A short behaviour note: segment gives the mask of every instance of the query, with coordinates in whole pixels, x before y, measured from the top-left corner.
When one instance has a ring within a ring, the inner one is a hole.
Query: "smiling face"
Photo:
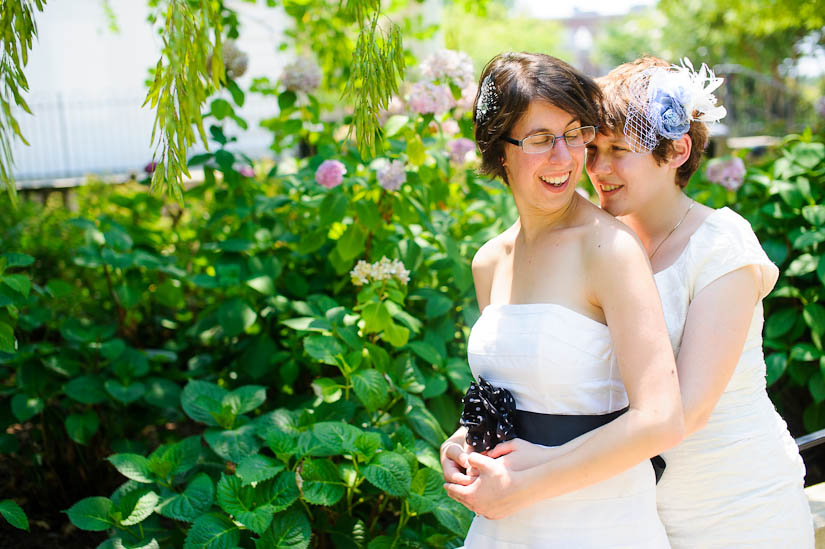
[[[586,170],[598,194],[602,208],[615,216],[622,216],[631,214],[655,205],[658,194],[666,187],[669,176],[667,164],[659,165],[651,153],[634,153],[629,148],[624,135],[613,133],[606,134],[599,132],[593,142],[587,145]]]
[[[517,204],[521,207],[526,206],[554,210],[565,204],[573,194],[584,163],[584,147],[570,147],[561,136],[566,131],[581,126],[579,120],[569,113],[546,101],[538,100],[531,102],[527,110],[513,127],[510,135],[513,139],[520,140],[539,133],[550,133],[558,136],[552,149],[544,153],[534,154],[525,153],[518,145],[508,144],[504,150],[503,164]]]

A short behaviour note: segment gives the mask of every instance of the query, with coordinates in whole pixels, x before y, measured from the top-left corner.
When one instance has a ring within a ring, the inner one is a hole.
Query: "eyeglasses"
[[[566,131],[560,136],[549,133],[542,133],[531,135],[521,140],[516,140],[510,137],[505,136],[501,138],[507,142],[521,147],[525,153],[532,154],[540,154],[551,150],[555,144],[556,138],[563,137],[567,145],[571,147],[581,147],[591,142],[595,138],[597,131],[597,127],[593,126],[585,126]]]

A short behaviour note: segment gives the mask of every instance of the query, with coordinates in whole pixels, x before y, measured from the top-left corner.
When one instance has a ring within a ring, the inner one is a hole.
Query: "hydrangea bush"
[[[449,142],[470,136],[469,114],[455,105],[440,115],[419,115],[407,106],[385,120],[385,147],[375,162],[364,160],[336,125],[321,119],[317,101],[304,89],[257,81],[253,91],[273,96],[282,108],[264,125],[273,131],[274,150],[305,149],[309,156],[255,166],[244,156],[230,151],[229,119],[243,127],[234,110],[245,97],[238,89],[230,101],[216,99],[211,108],[213,151],[189,159],[204,170],[204,182],[188,190],[185,210],[147,194],[144,187],[89,187],[79,191],[77,215],[53,204],[21,212],[21,220],[0,221],[0,239],[12,252],[1,275],[12,313],[0,321],[12,327],[17,342],[0,353],[2,427],[21,424],[28,435],[2,434],[0,446],[23,472],[42,464],[76,472],[78,500],[58,502],[76,527],[107,535],[102,547],[371,547],[460,545],[471,515],[443,493],[437,447],[457,424],[460,396],[471,381],[465,357],[468,328],[478,315],[469,263],[476,249],[514,218],[505,188],[476,175],[471,157],[455,158]],[[457,132],[450,138],[440,129],[447,125]]]

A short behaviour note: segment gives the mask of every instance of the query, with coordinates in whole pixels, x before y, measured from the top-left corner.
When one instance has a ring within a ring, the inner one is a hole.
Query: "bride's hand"
[[[488,457],[496,459],[509,469],[515,471],[521,471],[546,462],[559,453],[556,448],[551,448],[538,445],[517,438],[500,443],[492,449],[485,453]]]
[[[474,449],[462,441],[458,442],[453,439],[449,439],[441,446],[440,457],[444,478],[446,482],[467,485],[473,481],[476,475],[470,467],[467,459],[470,453]]]
[[[469,468],[478,475],[469,485],[450,483],[443,484],[449,496],[471,510],[489,519],[495,520],[503,518],[533,503],[532,499],[535,495],[524,477],[524,473],[512,470],[505,466],[502,461],[474,452],[467,457]]]

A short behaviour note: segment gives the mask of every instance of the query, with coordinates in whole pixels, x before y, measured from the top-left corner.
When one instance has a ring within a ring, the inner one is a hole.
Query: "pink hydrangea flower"
[[[464,164],[468,159],[469,154],[475,151],[475,143],[471,140],[463,137],[450,142],[450,157],[452,162],[459,165]]]
[[[333,188],[341,184],[343,179],[343,175],[347,172],[346,167],[340,161],[334,160],[325,160],[317,169],[315,173],[315,178],[317,183],[329,189]]]
[[[474,73],[472,60],[469,55],[463,52],[445,49],[436,52],[423,61],[421,65],[421,72],[424,78],[433,81],[439,81],[443,83],[451,81],[461,87],[466,85],[474,80]]]
[[[254,177],[255,173],[253,168],[249,166],[244,166],[239,169],[239,174],[245,177],[251,178]]]
[[[316,62],[312,59],[305,57],[298,59],[294,62],[285,66],[281,78],[281,82],[287,90],[296,91],[301,91],[305,93],[310,93],[320,86],[322,78],[322,71]]]
[[[474,82],[472,82],[462,88],[461,96],[457,102],[457,107],[464,111],[468,111],[472,109],[478,90],[478,85]]]
[[[455,105],[455,101],[448,86],[442,85],[438,85],[428,82],[419,82],[410,87],[409,105],[413,112],[421,114],[427,114],[431,113],[436,115],[443,114]]]
[[[148,174],[153,174],[157,166],[157,162],[153,161],[148,162],[144,167],[144,171]]]
[[[397,191],[406,180],[405,164],[400,160],[393,160],[379,167],[376,171],[379,184],[385,189],[389,191]]]
[[[738,157],[731,157],[726,159],[717,159],[710,162],[706,168],[705,175],[708,180],[714,183],[720,184],[730,190],[737,190],[743,183],[746,170],[742,159]]]

